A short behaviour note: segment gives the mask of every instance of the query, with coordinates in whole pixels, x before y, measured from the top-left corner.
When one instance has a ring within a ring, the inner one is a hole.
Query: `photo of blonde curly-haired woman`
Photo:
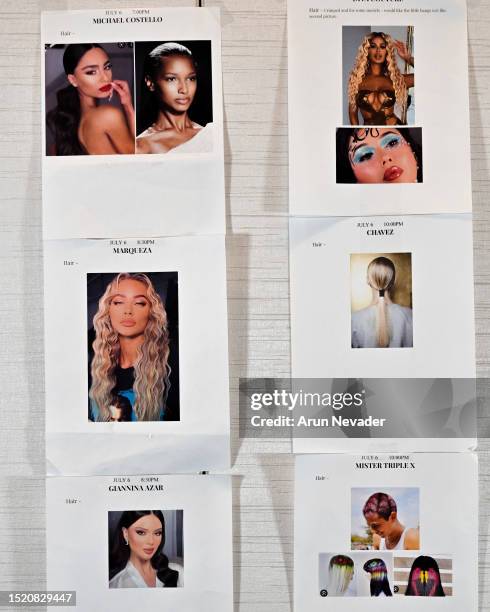
[[[179,411],[178,398],[178,373],[177,272],[144,273],[121,272],[113,274],[88,274],[89,413],[89,419],[96,422],[121,421],[147,421],[178,420]]]
[[[405,125],[414,123],[414,34],[412,26],[394,27],[344,26],[343,31],[343,77],[345,101],[344,106],[344,124],[357,125]]]

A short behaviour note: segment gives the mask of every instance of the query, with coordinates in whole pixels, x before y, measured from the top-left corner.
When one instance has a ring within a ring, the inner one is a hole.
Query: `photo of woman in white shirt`
[[[109,588],[148,588],[183,587],[183,565],[176,559],[170,561],[168,556],[163,553],[166,539],[164,514],[159,510],[141,510],[139,511],[124,511],[120,516],[116,530],[109,534],[110,540],[109,569]],[[183,522],[176,520],[176,528],[180,522],[180,543],[182,539],[181,527]],[[177,514],[182,511],[172,511]]]

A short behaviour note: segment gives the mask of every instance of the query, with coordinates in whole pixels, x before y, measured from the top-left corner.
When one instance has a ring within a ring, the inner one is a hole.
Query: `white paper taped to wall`
[[[225,232],[221,42],[219,9],[167,8],[48,12],[42,17],[43,183],[43,223],[45,239],[150,237],[189,234],[217,234]]]

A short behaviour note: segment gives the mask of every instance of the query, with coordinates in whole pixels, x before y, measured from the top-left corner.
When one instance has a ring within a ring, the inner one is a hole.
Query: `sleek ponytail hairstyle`
[[[197,63],[190,49],[180,43],[174,42],[167,42],[159,45],[150,51],[144,60],[143,73],[143,77],[140,90],[141,96],[137,120],[138,128],[138,132],[142,132],[150,126],[157,120],[159,111],[162,106],[162,103],[158,89],[154,85],[158,79],[167,58],[180,57],[188,59],[192,64],[197,74],[198,67]],[[153,84],[152,88],[149,87],[149,83]]]
[[[78,128],[80,123],[81,113],[79,94],[73,85],[69,84],[57,92],[57,107],[47,114],[47,124],[54,134],[56,153],[57,156],[84,155],[88,154],[85,148],[78,139]],[[67,45],[63,55],[63,66],[66,75],[73,74],[82,57],[93,48],[102,48],[100,44],[92,43]]]
[[[376,320],[376,324],[377,346],[381,348],[389,347],[390,342],[390,334],[387,308],[385,298],[385,294],[390,292],[393,288],[395,283],[395,267],[392,261],[385,257],[377,257],[369,263],[367,270],[367,281],[369,286],[378,292],[379,299],[377,303]]]

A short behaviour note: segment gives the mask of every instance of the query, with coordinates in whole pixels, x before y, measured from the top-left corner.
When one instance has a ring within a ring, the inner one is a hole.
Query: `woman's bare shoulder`
[[[172,136],[172,130],[155,130],[150,127],[139,135],[136,137],[136,143],[137,153],[160,152],[166,152],[171,148],[165,143],[168,143]]]
[[[125,118],[121,109],[108,105],[103,105],[92,109],[87,117],[88,121],[95,127],[105,128],[116,127],[125,122]]]
[[[172,137],[172,135],[175,135],[175,131],[173,128],[159,129],[155,129],[152,125],[143,132],[139,134],[137,138],[145,138],[151,140],[164,140]]]
[[[142,132],[137,136],[137,140],[142,139],[147,139],[152,135],[156,133],[158,133],[151,127],[148,128]]]
[[[147,130],[139,135],[136,139],[136,153],[142,154],[143,153],[149,153],[151,150],[150,144],[147,132]]]

